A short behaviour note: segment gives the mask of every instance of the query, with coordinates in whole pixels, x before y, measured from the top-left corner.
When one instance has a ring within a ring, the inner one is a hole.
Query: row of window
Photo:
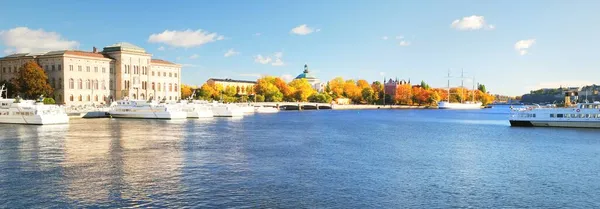
[[[18,73],[19,71],[18,67],[14,67],[14,68],[10,66],[7,68],[8,67],[3,67],[2,72],[5,73]]]
[[[12,112],[12,113],[12,115],[16,115],[23,116],[32,116],[36,114],[33,112]],[[11,112],[6,111],[2,111],[1,113],[0,111],[0,115],[11,115],[10,112],[11,114]]]
[[[83,72],[83,66],[79,65],[78,64],[77,69],[79,72]],[[91,70],[92,68],[89,66],[85,66],[86,72],[92,72]],[[94,65],[93,70],[96,73],[100,72],[99,71],[99,69],[96,65],[95,67]],[[69,65],[69,71],[74,71],[74,67],[73,65]],[[102,73],[106,73],[106,68],[104,67],[102,67],[101,70]],[[110,73],[114,73],[113,68],[110,68]],[[52,65],[52,68],[54,68],[54,65]],[[45,69],[47,69],[48,66],[47,65]],[[60,70],[60,66],[59,64],[59,68]]]
[[[151,85],[151,90],[163,91],[163,90],[169,92],[178,92],[179,90],[178,85],[176,82],[175,84],[171,83],[168,84],[168,91],[167,90],[167,83],[158,83],[152,82]],[[124,84],[124,89],[131,89],[130,82],[129,80],[124,80],[123,86]],[[149,84],[145,81],[142,81],[141,84],[141,89],[146,90],[147,88],[147,84]]]
[[[42,68],[46,71],[61,71],[62,69],[62,65],[60,64],[56,65],[46,65]]]
[[[550,114],[550,117],[553,118],[600,118],[600,114]]]
[[[585,104],[581,105],[581,108],[584,109],[600,109],[600,104]]]
[[[83,101],[83,99],[82,95],[79,95],[77,98],[78,101]],[[69,101],[74,101],[74,96],[72,95],[69,96]],[[86,101],[91,101],[91,96],[89,95],[86,96]],[[99,101],[99,99],[98,95],[95,95],[94,97],[94,101]],[[107,97],[106,96],[102,96],[102,101],[107,101]]]
[[[85,89],[93,89],[98,90],[100,86],[103,89],[101,90],[106,90],[106,84],[104,80],[101,81],[101,85],[99,86],[98,80],[89,80],[89,79],[85,81]],[[75,82],[73,78],[69,79],[69,89],[75,89]],[[83,86],[83,81],[82,79],[78,79],[77,84],[77,89],[84,89]],[[112,85],[113,85],[112,81],[110,81],[110,89],[112,89]],[[60,84],[60,80],[59,78],[59,82]]]

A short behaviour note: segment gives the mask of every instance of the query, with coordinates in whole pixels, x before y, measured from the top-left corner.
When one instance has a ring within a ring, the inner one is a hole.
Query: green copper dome
[[[316,79],[316,77],[315,77],[311,74],[310,73],[308,69],[308,66],[305,64],[303,73],[298,75],[296,78],[297,79]]]

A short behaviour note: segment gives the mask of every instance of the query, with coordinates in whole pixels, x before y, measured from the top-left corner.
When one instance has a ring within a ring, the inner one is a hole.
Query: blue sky
[[[156,58],[164,59],[182,64],[182,82],[190,84],[201,84],[211,77],[255,80],[260,75],[282,76],[288,78],[302,72],[306,62],[317,77],[326,80],[339,76],[350,79],[382,80],[384,76],[411,80],[415,82],[423,80],[437,87],[445,86],[447,69],[452,68],[456,77],[462,67],[468,76],[473,76],[493,93],[519,95],[540,87],[578,85],[600,82],[600,60],[596,51],[600,48],[600,25],[600,1],[438,1],[227,1],[115,1],[98,2],[80,1],[5,1],[0,16],[0,54],[6,55],[13,52],[38,51],[67,47],[90,51],[93,46],[102,47],[123,41],[143,47]],[[453,84],[459,85],[460,81],[454,79]]]

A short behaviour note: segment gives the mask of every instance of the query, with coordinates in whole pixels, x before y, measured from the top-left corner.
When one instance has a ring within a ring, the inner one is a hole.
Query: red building
[[[396,90],[399,85],[403,85],[406,84],[410,85],[410,79],[407,81],[403,80],[405,79],[400,80],[399,81],[397,77],[394,81],[391,77],[388,81],[387,80],[386,82],[384,78],[384,85],[385,94],[389,95],[393,97],[396,93]]]

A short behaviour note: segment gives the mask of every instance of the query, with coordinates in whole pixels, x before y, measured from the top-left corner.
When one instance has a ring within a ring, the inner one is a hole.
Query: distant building
[[[308,68],[307,64],[305,64],[303,73],[299,74],[295,79],[306,79],[311,86],[318,92],[323,92],[325,88],[325,84],[320,82],[320,80],[311,74]]]
[[[162,100],[178,100],[180,95],[181,73],[181,66],[164,60],[153,59],[151,54],[147,53],[144,49],[129,43],[123,42],[104,47],[101,53],[94,47],[92,51],[64,50],[36,54],[30,53],[15,54],[0,58],[0,81],[9,81],[18,75],[19,68],[29,61],[34,61],[41,66],[48,76],[48,80],[54,91],[54,95],[43,95],[52,98],[59,104],[73,105],[106,104],[112,101],[124,98],[145,100],[151,98]]]
[[[394,80],[390,78],[389,80],[384,83],[384,86],[385,94],[393,96],[396,94],[396,90],[398,86],[407,84],[409,85],[411,84],[410,79],[407,81],[403,80],[405,79],[399,80],[397,78]],[[385,79],[384,80],[385,82]]]
[[[225,88],[230,87],[230,86],[236,88],[236,93],[239,95],[247,95],[251,93],[252,91],[251,89],[255,86],[257,82],[255,81],[236,80],[230,79],[225,79],[209,78],[206,83],[212,85],[221,85]]]

